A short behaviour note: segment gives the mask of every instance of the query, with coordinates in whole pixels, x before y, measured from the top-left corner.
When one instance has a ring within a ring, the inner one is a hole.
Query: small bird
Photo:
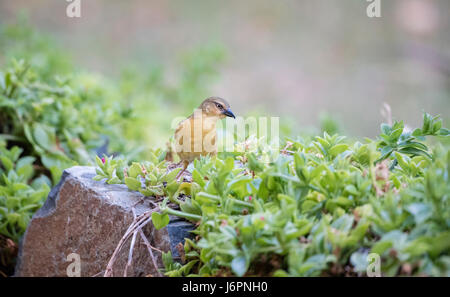
[[[179,124],[175,132],[175,151],[180,158],[183,168],[180,172],[177,177],[178,178],[184,173],[190,162],[202,156],[210,155],[213,156],[217,154],[216,133],[216,124],[218,120],[227,117],[235,118],[235,116],[230,109],[230,105],[226,100],[219,97],[210,97],[203,101],[199,107],[195,110],[193,114]]]

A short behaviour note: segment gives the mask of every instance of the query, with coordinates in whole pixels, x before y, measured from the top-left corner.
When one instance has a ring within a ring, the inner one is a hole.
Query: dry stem
[[[113,266],[117,258],[120,251],[128,239],[132,236],[128,257],[128,261],[126,266],[124,270],[124,276],[127,276],[127,272],[129,267],[131,267],[132,263],[133,252],[135,244],[137,234],[139,233],[149,251],[150,257],[151,255],[153,265],[156,271],[158,271],[159,275],[162,276],[158,269],[157,263],[152,251],[152,249],[162,252],[162,251],[151,246],[148,241],[142,229],[146,225],[151,221],[151,215],[154,211],[158,211],[159,208],[155,203],[156,207],[144,213],[139,216],[136,216],[134,207],[132,208],[134,219],[133,221],[119,242],[110,259],[105,270],[104,277],[108,277],[113,276]]]

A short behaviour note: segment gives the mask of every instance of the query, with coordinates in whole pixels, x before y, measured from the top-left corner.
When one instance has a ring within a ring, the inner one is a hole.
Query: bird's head
[[[201,109],[203,113],[207,116],[220,118],[231,117],[235,118],[235,116],[231,110],[230,107],[229,103],[225,100],[221,98],[217,97],[210,97],[203,101],[199,108]]]

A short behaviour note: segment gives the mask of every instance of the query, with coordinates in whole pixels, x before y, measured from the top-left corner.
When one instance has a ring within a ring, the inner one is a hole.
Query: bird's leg
[[[183,165],[183,169],[178,173],[176,177],[177,181],[178,181],[178,180],[185,172],[189,164],[190,163],[186,160],[182,160]]]

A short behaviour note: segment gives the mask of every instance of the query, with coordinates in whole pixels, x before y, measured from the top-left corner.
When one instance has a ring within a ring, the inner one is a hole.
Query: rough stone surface
[[[33,217],[20,243],[18,260],[15,273],[16,276],[67,276],[67,268],[73,261],[67,261],[67,256],[72,253],[80,254],[81,266],[81,276],[102,276],[109,260],[118,243],[133,220],[132,207],[134,206],[138,215],[152,209],[140,193],[128,190],[125,185],[110,185],[92,180],[95,175],[94,167],[84,167],[76,166],[64,171],[61,181],[50,193],[44,205]],[[158,230],[154,229],[152,224],[148,224],[143,230],[152,246],[165,251],[171,250],[172,254],[179,257],[176,245],[186,237],[192,236],[189,231],[193,229],[193,224],[172,216],[168,227]],[[134,276],[157,275],[146,247],[138,235],[133,255],[133,264],[127,275]],[[114,276],[122,276],[127,261],[130,239],[121,251],[113,268]],[[158,257],[158,265],[162,267],[161,254],[154,250],[154,255]]]

